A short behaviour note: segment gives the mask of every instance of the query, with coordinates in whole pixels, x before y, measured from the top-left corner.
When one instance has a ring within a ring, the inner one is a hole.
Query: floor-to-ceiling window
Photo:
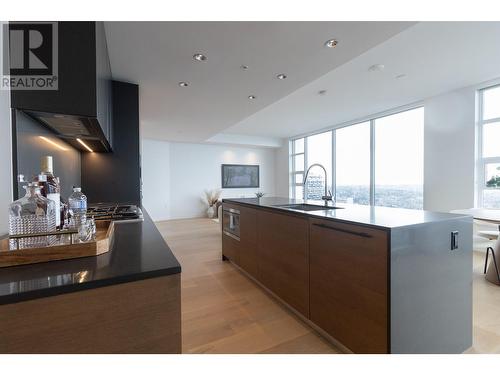
[[[479,91],[478,132],[478,171],[477,175],[478,179],[478,205],[487,208],[500,208],[500,85],[481,90]]]
[[[374,120],[375,161],[374,166],[374,201],[377,206],[399,207],[417,209],[423,208],[423,127],[424,120],[423,108],[420,108],[399,113]]]
[[[370,121],[350,126],[335,130],[335,158],[336,166],[335,170],[336,190],[336,200],[343,202],[368,205],[370,202],[370,164],[371,160],[370,151]]]
[[[305,186],[305,194],[307,199],[321,199],[325,194],[325,173],[321,167],[315,166],[309,169],[309,168],[315,164],[320,164],[326,169],[327,181],[327,191],[332,191],[332,131],[328,131],[310,136],[306,138],[306,167],[309,171],[307,182]]]
[[[409,110],[334,129],[329,131],[297,139],[292,141],[293,183],[292,194],[294,198],[320,199],[324,192],[324,174],[321,168],[316,167],[312,168],[308,177],[305,190],[302,189],[304,170],[316,163],[323,165],[328,172],[327,189],[331,191],[339,202],[419,209],[423,208],[423,138],[424,108],[420,107]]]

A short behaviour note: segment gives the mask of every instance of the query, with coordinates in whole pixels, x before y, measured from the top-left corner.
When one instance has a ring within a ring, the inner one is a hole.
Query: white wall
[[[168,142],[142,139],[142,158],[143,204],[154,220],[161,220],[206,216],[206,207],[201,200],[205,189],[215,189],[221,187],[221,164],[229,163],[238,164],[260,164],[260,188],[244,189],[223,189],[222,197],[253,197],[255,192],[261,191],[270,196],[275,195],[275,150],[268,148],[256,148]]]
[[[424,102],[425,112],[424,141],[424,209],[435,211],[449,211],[453,209],[469,208],[474,206],[475,170],[475,106],[476,87],[468,87],[428,99]]]
[[[170,192],[170,144],[164,141],[144,140],[141,144],[141,161],[142,165],[141,172],[143,205],[154,220],[166,220],[170,218],[170,209],[171,205]]]
[[[10,91],[0,90],[0,180],[4,182],[0,186],[0,234],[8,233],[8,206],[12,200],[12,191],[11,156],[11,132],[10,109]],[[0,22],[0,51],[2,51],[1,41],[3,40],[3,22]]]

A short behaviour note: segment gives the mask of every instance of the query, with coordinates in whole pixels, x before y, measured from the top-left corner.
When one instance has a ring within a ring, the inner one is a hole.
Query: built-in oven
[[[240,239],[240,211],[236,209],[232,208],[228,208],[224,207],[223,210],[223,233],[228,236],[233,238],[239,241]]]

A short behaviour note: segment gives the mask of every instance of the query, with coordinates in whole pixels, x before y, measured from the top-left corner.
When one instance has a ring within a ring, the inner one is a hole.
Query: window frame
[[[484,207],[484,191],[500,191],[500,188],[490,188],[486,186],[486,173],[487,165],[492,164],[500,164],[500,156],[490,157],[483,157],[483,131],[484,125],[492,123],[500,122],[500,117],[484,120],[484,92],[491,89],[500,88],[500,84],[496,84],[477,90],[477,127],[476,131],[477,135],[477,156],[476,169],[477,173],[476,192],[476,206],[482,208]]]
[[[332,195],[336,201],[336,192],[337,188],[336,181],[336,130],[369,122],[370,130],[370,176],[369,197],[370,205],[374,205],[375,201],[375,151],[376,153],[375,124],[376,120],[386,117],[409,111],[423,108],[425,114],[425,107],[422,101],[408,105],[400,107],[363,118],[345,123],[334,127],[322,129],[318,131],[300,135],[289,139],[292,145],[292,151],[291,156],[293,165],[291,169],[292,177],[292,199],[299,199],[295,195],[295,187],[301,185],[295,182],[295,175],[300,173],[304,176],[307,164],[307,137],[315,135],[332,131],[332,167],[330,171],[332,178]],[[304,139],[304,168],[303,172],[297,172],[294,163],[294,156],[301,154],[294,154],[295,141],[299,139]],[[306,194],[305,187],[302,193]],[[500,164],[500,157],[498,157],[499,161]]]
[[[302,182],[306,171],[307,159],[307,142],[306,137],[297,137],[299,138],[290,139],[291,147],[291,161],[292,165],[291,172],[291,181],[290,179],[292,189],[291,190],[293,199],[300,199],[296,196],[295,191],[297,186],[303,186],[303,183],[296,183],[296,176],[302,175]],[[299,155],[303,155],[304,164],[301,171],[297,171],[295,163],[295,157]],[[296,152],[295,147],[295,142],[303,138],[303,152]],[[300,197],[301,200],[304,197]]]

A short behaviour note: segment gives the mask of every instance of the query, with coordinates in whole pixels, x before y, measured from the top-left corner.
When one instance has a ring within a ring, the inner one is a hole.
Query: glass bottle
[[[53,201],[55,205],[56,211],[56,227],[62,229],[61,210],[60,183],[59,178],[54,176],[53,171],[53,160],[52,156],[44,156],[41,160],[41,173],[36,179],[41,187],[41,194],[45,197]]]
[[[74,187],[73,192],[68,199],[69,203],[69,207],[72,213],[72,226],[77,229],[80,229],[86,222],[87,201],[87,197],[82,193],[80,187]]]
[[[41,188],[35,181],[24,186],[27,195],[15,201],[9,205],[9,235],[24,234],[35,234],[47,232],[52,232],[56,230],[56,214],[55,203],[41,195]],[[49,246],[55,243],[57,237],[53,236],[44,236],[40,237],[28,237],[17,240],[10,239],[9,244],[11,249]]]
[[[68,227],[69,221],[69,206],[67,201],[61,196],[60,200],[61,204],[60,210],[61,220],[61,229],[64,229]]]

